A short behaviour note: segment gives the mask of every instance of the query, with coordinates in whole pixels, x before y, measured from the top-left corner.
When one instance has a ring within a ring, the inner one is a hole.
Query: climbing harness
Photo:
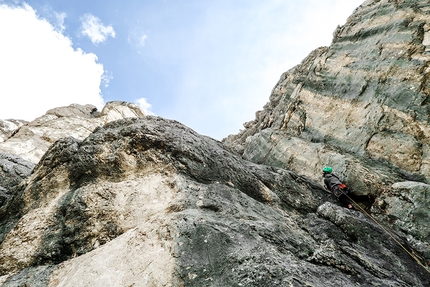
[[[363,213],[373,220],[379,227],[393,239],[396,243],[412,257],[415,261],[429,273],[430,273],[430,271],[415,255],[406,249],[403,244],[398,241],[391,232],[388,231],[386,227],[385,227],[380,223],[371,215],[363,208],[359,205],[346,193],[342,190],[341,191],[343,195],[344,195],[353,203],[354,207],[358,207],[362,213]],[[395,233],[394,230],[393,233]]]

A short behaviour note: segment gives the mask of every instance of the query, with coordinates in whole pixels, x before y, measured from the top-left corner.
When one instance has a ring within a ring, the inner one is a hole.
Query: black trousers
[[[369,200],[368,196],[364,195],[356,195],[353,193],[348,193],[344,192],[349,196],[344,195],[346,194],[341,194],[338,198],[339,202],[344,206],[348,206],[348,204],[352,204],[351,200],[353,200],[355,202],[360,202],[367,201]]]

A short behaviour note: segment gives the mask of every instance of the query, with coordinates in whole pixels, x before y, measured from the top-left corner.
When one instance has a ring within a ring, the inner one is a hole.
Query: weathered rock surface
[[[0,207],[0,286],[9,286],[340,286],[430,286],[429,163],[429,109],[430,7],[427,1],[375,0],[364,2],[349,19],[346,25],[337,29],[331,47],[317,49],[299,65],[282,76],[263,111],[258,112],[254,121],[245,124],[245,130],[220,142],[198,134],[178,122],[150,116],[143,117],[136,106],[126,103],[109,103],[99,115],[92,106],[73,106],[55,109],[16,130],[4,129],[5,139],[0,145],[0,151],[17,154],[34,162],[36,166],[14,155],[0,153],[0,196],[3,201]],[[375,196],[374,204],[367,210],[376,222],[363,212],[342,208],[321,185],[320,169],[330,164],[358,194],[371,194]]]
[[[393,229],[408,236],[408,243],[425,258],[430,258],[430,208],[430,185],[414,182],[400,182],[393,185],[391,191],[382,194],[375,203],[372,208],[372,212],[381,222],[389,222]]]
[[[21,120],[17,120],[12,119],[8,120],[0,120],[0,142],[2,142],[9,138],[13,133],[15,131],[20,127],[27,123],[28,122]]]
[[[155,117],[116,120],[100,128],[82,141],[70,137],[59,140],[50,148],[21,187],[20,194],[0,209],[2,222],[8,221],[9,226],[0,230],[3,238],[0,249],[0,282],[5,286],[157,286],[412,286],[428,286],[430,275],[362,213],[341,208],[320,185],[284,169],[251,163],[227,151],[220,142],[198,134],[177,122]],[[397,239],[406,245],[408,239],[400,234]],[[415,221],[417,231],[424,221]]]
[[[299,65],[282,75],[263,110],[258,112],[255,120],[245,124],[246,129],[237,135],[230,136],[223,141],[247,160],[287,168],[315,179],[319,179],[321,167],[331,165],[344,176],[350,184],[354,184],[357,178],[363,178],[362,172],[370,173],[382,187],[356,187],[364,193],[378,193],[389,189],[398,179],[382,182],[386,168],[376,162],[369,169],[363,168],[362,159],[371,157],[389,166],[399,168],[401,173],[413,180],[430,180],[430,84],[429,80],[430,66],[430,8],[426,0],[407,1],[376,0],[364,2],[348,20],[346,24],[335,31],[333,42],[330,47],[319,48],[313,52]]]
[[[14,154],[34,163],[37,163],[52,143],[63,137],[71,136],[79,139],[83,139],[89,135],[94,129],[114,120],[130,117],[140,117],[144,116],[141,110],[136,105],[124,102],[115,101],[107,103],[100,113],[93,105],[85,105],[85,106],[74,104],[66,107],[62,107],[49,110],[44,116],[38,118],[31,122],[24,124],[18,121],[0,121],[0,136],[3,136],[3,142],[0,142],[0,152]],[[7,123],[16,123],[16,129],[12,130],[15,126]],[[7,127],[4,129],[1,128],[3,126]]]
[[[0,153],[0,186],[7,188],[13,188],[17,185],[24,179],[29,176],[35,165],[35,164],[27,161],[15,155]]]
[[[3,153],[0,152],[0,208],[7,199],[15,194],[15,189],[23,179],[27,178],[30,174],[33,169],[34,164],[23,159],[17,156]]]

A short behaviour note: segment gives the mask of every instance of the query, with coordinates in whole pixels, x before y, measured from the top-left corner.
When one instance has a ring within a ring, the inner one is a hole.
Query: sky
[[[230,134],[237,134],[245,122],[253,120],[257,111],[262,110],[281,74],[297,65],[315,48],[330,45],[333,33],[338,25],[343,25],[352,13],[365,0],[128,0],[120,1],[106,0],[0,0],[0,119],[21,119],[30,121],[44,114],[49,109],[74,103],[95,105],[100,111],[106,102],[117,100],[138,104],[145,113],[179,121],[201,134],[220,140]]]

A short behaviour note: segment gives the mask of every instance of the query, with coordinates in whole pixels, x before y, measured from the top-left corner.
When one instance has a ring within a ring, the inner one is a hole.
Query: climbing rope
[[[354,206],[359,208],[361,212],[368,216],[370,218],[385,232],[404,250],[421,266],[429,273],[430,273],[429,269],[412,253],[404,247],[404,245],[396,239],[392,233],[391,233],[380,223],[371,215],[363,208],[358,204],[349,196],[342,189],[341,191],[343,195],[344,195],[352,202]]]

